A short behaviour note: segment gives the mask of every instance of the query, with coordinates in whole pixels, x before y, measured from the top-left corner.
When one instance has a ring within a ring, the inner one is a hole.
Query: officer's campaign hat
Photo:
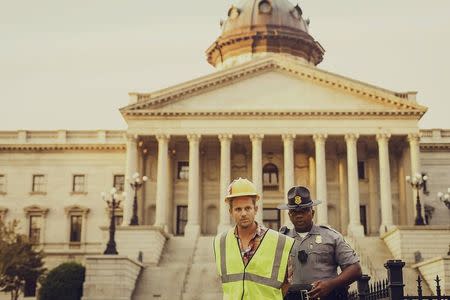
[[[319,200],[313,200],[311,199],[309,190],[305,187],[301,186],[294,186],[289,190],[287,194],[288,202],[287,204],[278,205],[278,209],[285,210],[294,210],[304,208],[312,207],[317,205],[322,202]]]

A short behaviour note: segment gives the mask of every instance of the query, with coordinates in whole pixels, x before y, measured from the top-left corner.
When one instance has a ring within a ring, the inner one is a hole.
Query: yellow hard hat
[[[252,182],[245,178],[239,178],[232,181],[227,190],[227,194],[225,198],[225,202],[229,201],[233,198],[243,196],[255,196],[257,200],[259,199],[259,195],[258,194],[255,186]]]

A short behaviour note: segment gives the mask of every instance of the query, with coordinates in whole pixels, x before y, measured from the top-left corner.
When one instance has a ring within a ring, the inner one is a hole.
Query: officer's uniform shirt
[[[345,241],[342,235],[333,229],[325,226],[318,226],[313,224],[310,232],[302,239],[295,229],[288,229],[284,226],[280,231],[296,240],[291,252],[291,261],[294,262],[294,275],[292,284],[310,284],[315,281],[320,280],[333,278],[337,276],[337,269],[338,265],[342,269],[352,264],[359,262],[359,258],[354,251]],[[306,262],[301,263],[298,257],[298,251],[304,250],[308,255]]]

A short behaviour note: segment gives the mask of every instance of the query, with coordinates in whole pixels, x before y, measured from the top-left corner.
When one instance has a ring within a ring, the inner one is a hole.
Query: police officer
[[[303,299],[298,297],[298,291],[294,291],[296,286],[308,286],[308,296],[314,299],[347,299],[348,291],[348,285],[357,280],[362,274],[359,259],[355,252],[345,241],[342,235],[337,231],[326,226],[312,224],[315,211],[314,212],[313,207],[321,203],[321,201],[312,201],[308,188],[301,186],[294,186],[287,192],[288,204],[279,205],[278,209],[289,210],[289,216],[294,228],[290,229],[284,226],[280,229],[282,233],[294,238],[296,241],[291,252],[292,260],[295,261],[294,268],[294,276],[290,292],[285,299]],[[337,267],[340,267],[341,273],[337,275]]]

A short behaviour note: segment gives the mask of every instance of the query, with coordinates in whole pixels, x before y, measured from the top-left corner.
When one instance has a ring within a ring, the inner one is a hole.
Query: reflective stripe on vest
[[[217,236],[215,240],[215,251],[217,268],[224,288],[224,294],[226,290],[225,285],[231,283],[250,282],[265,286],[270,290],[275,289],[271,293],[277,293],[282,297],[279,291],[284,281],[287,265],[288,256],[295,240],[270,229],[266,233],[251,260],[244,266],[238,242],[234,234],[234,228],[229,231]],[[246,289],[241,283],[242,288]]]

